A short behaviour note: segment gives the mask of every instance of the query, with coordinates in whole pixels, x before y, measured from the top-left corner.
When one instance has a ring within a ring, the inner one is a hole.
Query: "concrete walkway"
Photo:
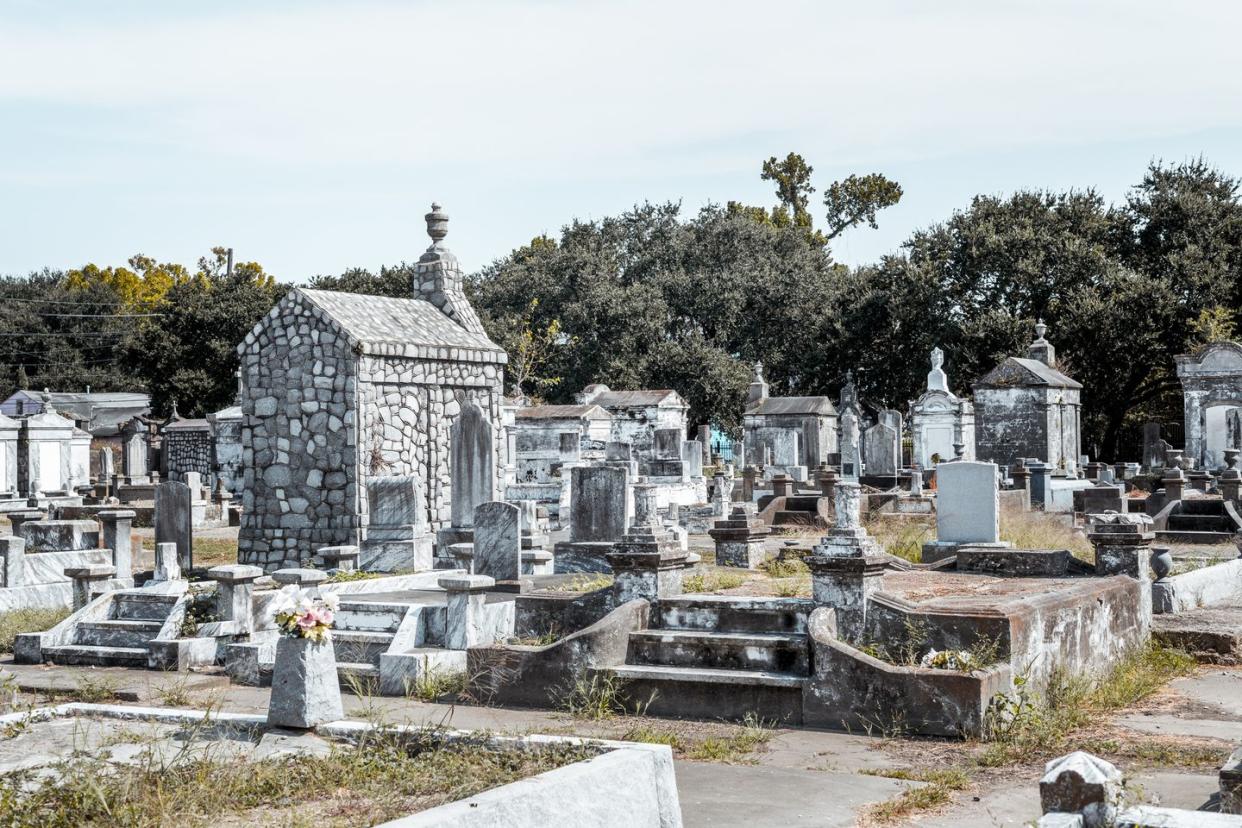
[[[874,775],[870,771],[967,762],[970,748],[953,742],[890,740],[875,736],[778,727],[767,744],[738,764],[677,760],[676,773],[686,826],[846,826],[859,824],[860,808],[892,799],[916,783]],[[100,668],[17,665],[0,660],[0,684],[10,676],[18,689],[33,694],[107,686],[122,703],[215,708],[238,713],[265,713],[268,689],[236,686],[220,675]],[[1115,723],[1137,734],[1204,736],[1242,742],[1242,670],[1206,667],[1195,676],[1174,681],[1152,706],[1118,716]],[[346,713],[350,718],[377,719],[396,724],[421,724],[513,734],[552,733],[616,738],[629,724],[628,718],[608,725],[579,721],[555,711],[427,703],[399,698],[345,696]],[[981,776],[972,788],[956,793],[949,806],[913,818],[908,824],[932,826],[1022,826],[1039,818],[1038,766]],[[1216,776],[1201,769],[1193,773],[1159,767],[1133,770],[1130,775],[1147,797],[1175,807],[1201,808],[1216,789]],[[693,724],[646,719],[642,724],[673,729]]]

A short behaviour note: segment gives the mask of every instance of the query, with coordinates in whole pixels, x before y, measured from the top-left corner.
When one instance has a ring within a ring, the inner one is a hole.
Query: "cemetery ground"
[[[468,677],[434,676],[411,687],[405,698],[376,696],[362,683],[345,689],[347,718],[389,726],[412,726],[428,737],[447,728],[507,736],[542,734],[663,744],[673,749],[682,814],[687,825],[865,825],[1002,826],[1030,824],[1040,813],[1037,783],[1046,760],[1082,748],[1123,767],[1135,796],[1168,806],[1198,809],[1216,785],[1216,772],[1242,735],[1242,668],[1197,664],[1183,653],[1155,647],[1135,655],[1094,686],[1059,677],[1045,694],[1025,693],[1007,704],[983,738],[964,740],[907,737],[900,721],[878,721],[851,733],[784,727],[752,718],[740,723],[643,716],[643,701],[627,698],[623,684],[596,679],[553,689],[547,710],[501,707],[475,697]],[[96,824],[369,824],[474,793],[581,758],[571,748],[516,760],[477,749],[425,749],[417,753],[378,739],[368,755],[322,738],[237,732],[80,718],[0,730],[0,771],[17,769],[62,782],[37,788],[38,819],[26,824],[79,824],[87,806]],[[0,618],[0,714],[71,702],[148,708],[208,710],[210,716],[262,715],[268,708],[269,689],[234,685],[222,674],[13,664],[7,650],[16,631],[47,628],[49,618],[15,615]],[[801,558],[821,533],[810,529],[804,533],[779,533],[766,542],[775,557],[758,572],[701,564],[686,576],[685,591],[738,595],[809,595],[810,579]],[[1087,559],[1091,547],[1073,528],[1050,514],[1005,515],[1001,534],[1027,548],[1068,548]],[[867,526],[892,554],[912,558],[932,528],[923,518],[871,518]],[[220,529],[196,537],[196,565],[234,561],[236,530]],[[573,591],[600,588],[611,576],[573,575],[546,579],[542,588]],[[17,787],[0,782],[0,809],[13,810]],[[711,542],[694,536],[691,545],[710,559]],[[144,555],[150,556],[151,539],[143,536]]]

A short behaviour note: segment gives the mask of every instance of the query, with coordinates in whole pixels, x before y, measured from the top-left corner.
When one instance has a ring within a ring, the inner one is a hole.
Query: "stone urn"
[[[274,665],[267,723],[272,726],[309,729],[344,717],[333,645],[330,635],[318,641],[305,638],[282,636],[278,640]]]
[[[1155,580],[1160,580],[1167,576],[1173,569],[1173,559],[1170,547],[1157,546],[1152,548],[1150,559],[1151,570]]]

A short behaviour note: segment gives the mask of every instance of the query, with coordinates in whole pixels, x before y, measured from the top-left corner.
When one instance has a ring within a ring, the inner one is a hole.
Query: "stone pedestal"
[[[1225,468],[1220,477],[1218,486],[1223,499],[1237,503],[1242,499],[1242,473],[1239,469],[1239,457],[1240,453],[1238,449],[1228,449],[1224,451],[1225,459]]]
[[[795,482],[793,478],[785,474],[779,474],[772,478],[773,493],[775,497],[787,497],[793,495],[795,487]]]
[[[0,540],[0,587],[9,588],[23,586],[25,582],[25,542],[21,537],[3,536]]]
[[[821,496],[828,497],[833,497],[835,485],[838,478],[837,472],[831,468],[824,466],[819,469],[817,474],[816,481],[820,489]]]
[[[445,648],[455,650],[464,650],[472,646],[492,643],[486,634],[483,616],[486,592],[496,586],[493,578],[481,575],[456,575],[440,577],[437,584],[447,592]]]
[[[272,579],[281,586],[294,585],[312,595],[318,595],[320,586],[327,580],[328,576],[325,571],[309,568],[288,568],[272,572]]]
[[[1010,475],[1015,489],[1028,489],[1029,485],[1030,472],[1027,468],[1024,459],[1019,458],[1010,468]]]
[[[614,573],[614,598],[617,605],[639,598],[650,600],[682,593],[682,574],[688,563],[688,557],[675,536],[654,521],[632,526],[621,540],[614,545],[607,559]]]
[[[1096,559],[1095,570],[1099,576],[1126,575],[1138,580],[1141,586],[1141,597],[1144,626],[1149,626],[1152,612],[1152,603],[1149,573],[1150,569],[1151,547],[1155,537],[1150,516],[1140,513],[1121,514],[1115,513],[1087,515],[1088,539],[1093,545]]]
[[[322,641],[280,636],[277,645],[267,723],[271,726],[307,729],[344,718],[333,645],[330,636]]]
[[[1185,472],[1174,466],[1166,469],[1161,481],[1165,492],[1165,505],[1183,499],[1186,482]]]
[[[771,531],[754,513],[743,506],[736,506],[726,519],[717,521],[708,534],[715,542],[716,565],[754,569],[766,559],[765,542]]]
[[[217,582],[216,609],[219,620],[234,623],[239,634],[251,632],[252,626],[251,622],[253,582],[264,574],[260,567],[234,564],[214,567],[208,570],[208,576]]]
[[[759,475],[757,468],[752,465],[747,465],[743,470],[742,479],[743,477],[742,494],[741,498],[742,502],[753,502],[755,485]]]
[[[11,524],[11,533],[15,536],[21,536],[20,528],[25,523],[35,521],[41,521],[45,518],[45,513],[37,509],[24,509],[6,512],[2,515],[8,518]]]
[[[836,614],[838,637],[848,642],[857,642],[865,636],[867,604],[870,598],[880,587],[887,559],[877,555],[837,556],[822,555],[817,553],[804,558],[812,574],[812,597],[818,605],[834,608]],[[864,535],[866,530],[858,530]]]
[[[356,569],[360,553],[359,546],[344,545],[336,546],[321,547],[316,554],[323,560],[325,568],[350,572]]]
[[[177,545],[173,543],[155,543],[155,566],[152,581],[159,583],[181,580],[182,575],[179,560]]]
[[[103,510],[96,514],[102,526],[103,540],[104,547],[112,550],[112,560],[119,577],[123,579],[132,578],[132,523],[137,513],[131,510],[118,509],[114,510]]]
[[[95,597],[105,591],[103,587],[105,582],[113,578],[117,572],[111,565],[96,564],[78,567],[69,567],[64,570],[66,576],[73,581],[73,607],[74,611],[82,609]]]

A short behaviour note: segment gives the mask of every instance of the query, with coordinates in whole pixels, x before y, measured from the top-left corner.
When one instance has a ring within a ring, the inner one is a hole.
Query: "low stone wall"
[[[1236,559],[1194,570],[1180,575],[1168,576],[1151,584],[1153,613],[1177,613],[1201,607],[1205,607],[1242,601],[1242,559]]]
[[[580,630],[600,620],[614,608],[612,587],[605,588],[582,594],[564,593],[530,593],[517,596],[515,600],[515,635],[520,637],[544,635],[552,629],[566,632]]]
[[[381,828],[475,828],[486,825],[503,825],[509,828],[545,828],[552,825],[619,825],[676,828],[682,824],[671,750],[668,746],[627,744],[583,762],[579,762],[470,797],[382,824]]]
[[[808,630],[812,648],[813,673],[803,692],[803,725],[812,727],[885,732],[891,729],[919,735],[950,736],[977,735],[982,731],[987,707],[995,694],[1008,692],[1012,685],[1012,672],[1007,664],[967,673],[956,671],[894,665],[870,656],[835,638],[835,614],[832,609],[818,608],[810,616]]]
[[[55,511],[56,515],[59,519],[69,520],[96,519],[100,511],[118,509],[116,505],[81,505],[77,506],[58,506]],[[131,525],[135,528],[154,528],[154,507],[150,505],[135,505],[131,504],[124,507],[136,513]]]
[[[623,604],[592,625],[546,646],[496,645],[469,648],[466,674],[477,678],[476,692],[489,703],[548,707],[554,704],[556,690],[592,668],[618,665],[625,661],[630,632],[648,628],[649,603],[640,599]]]
[[[0,588],[0,613],[23,609],[49,609],[70,607],[72,603],[72,583],[67,580],[63,582],[31,586],[8,588]]]

